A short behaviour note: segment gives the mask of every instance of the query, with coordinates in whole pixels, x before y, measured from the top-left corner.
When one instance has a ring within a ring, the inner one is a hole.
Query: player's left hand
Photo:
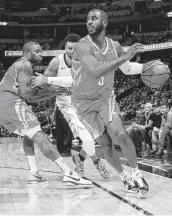
[[[43,85],[43,77],[45,77],[41,74],[36,72],[35,73],[36,76],[32,76],[32,87],[35,87]]]

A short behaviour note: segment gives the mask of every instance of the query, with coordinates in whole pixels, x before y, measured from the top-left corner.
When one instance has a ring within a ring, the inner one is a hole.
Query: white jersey
[[[67,64],[65,58],[65,54],[61,54],[58,56],[59,60],[59,67],[57,73],[57,77],[66,76],[71,76],[71,68],[67,66]],[[58,107],[66,105],[64,106],[71,106],[71,100],[70,89],[72,88],[65,88],[68,90],[69,94],[69,95],[65,93],[61,95],[56,96],[56,103]]]
[[[79,128],[84,129],[85,129],[84,125],[81,123],[73,106],[72,107],[71,96],[69,92],[69,94],[65,93],[64,94],[56,96],[56,103],[59,109],[60,109],[69,125],[73,133],[74,137],[77,137],[79,133]],[[71,76],[71,68],[68,67],[65,60],[65,56],[66,55],[62,54],[58,56],[59,60],[59,67],[57,73],[57,75],[58,77],[63,76]],[[70,93],[70,88],[65,88],[69,91]]]

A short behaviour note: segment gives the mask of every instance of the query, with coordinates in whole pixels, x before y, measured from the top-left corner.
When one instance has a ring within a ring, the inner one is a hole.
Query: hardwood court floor
[[[28,165],[22,147],[22,140],[11,139],[0,139],[0,215],[172,215],[172,180],[168,178],[162,177],[151,173],[143,172],[151,188],[151,193],[147,199],[140,199],[135,195],[127,194],[115,171],[113,171],[113,177],[109,180],[105,180],[101,177],[89,158],[87,159],[85,164],[86,170],[86,178],[93,180],[93,186],[89,188],[76,187],[67,187],[62,184],[62,179],[63,175],[58,167],[50,161],[45,158],[37,147],[36,150],[38,168],[41,170],[41,173],[48,177],[48,182],[31,185],[27,185],[28,171]],[[74,167],[70,157],[64,159],[69,163],[71,167]]]

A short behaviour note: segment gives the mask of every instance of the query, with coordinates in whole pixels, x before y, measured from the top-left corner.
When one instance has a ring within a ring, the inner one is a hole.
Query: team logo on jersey
[[[112,61],[98,61],[98,64],[107,64],[111,62]]]

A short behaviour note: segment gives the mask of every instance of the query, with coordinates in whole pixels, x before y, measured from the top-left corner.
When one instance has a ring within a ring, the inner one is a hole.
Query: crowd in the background
[[[142,109],[139,115],[139,120],[137,123],[133,123],[126,129],[136,148],[136,152],[139,157],[150,158],[162,159],[163,158],[165,162],[170,163],[172,163],[172,110],[168,108],[170,107],[165,102],[161,102],[158,106],[154,106],[149,102],[147,102],[147,103],[143,105]]]
[[[125,27],[121,25],[119,28],[111,29],[107,32],[107,36],[113,38],[111,39],[116,40],[122,43],[128,39],[128,43],[125,45],[131,45],[138,42],[146,45],[147,44],[161,43],[164,42],[171,42],[172,40],[172,32],[170,31],[163,31],[156,34],[154,33],[135,34],[134,32],[131,32],[132,36],[130,37],[128,37],[130,34],[127,35],[127,37],[123,37],[125,36],[121,34],[121,30],[123,32],[125,28]],[[59,47],[62,41],[58,40],[54,40],[50,38],[53,37],[48,32],[44,34],[45,33],[36,33],[36,32],[26,36],[28,37],[24,39],[27,40],[31,40],[33,39],[40,43],[40,46],[41,44],[43,50],[46,50],[55,49]],[[0,53],[1,51],[10,50],[16,50],[20,51],[22,48],[23,44],[23,40],[19,40],[18,43],[1,43],[0,41]],[[43,39],[46,41],[44,42],[43,42],[39,39]]]
[[[21,51],[23,46],[23,42],[22,41],[19,43],[13,43],[15,44],[11,43],[0,43],[0,51],[4,51],[3,52],[8,50],[11,51]],[[52,47],[52,42],[46,42],[42,43],[38,43],[41,45],[43,51],[44,50],[50,50]]]
[[[168,42],[172,41],[172,33],[169,31],[165,32],[163,32],[157,33],[157,35],[146,33],[148,34],[142,34],[138,35],[140,34],[134,36],[133,39],[132,43],[133,42],[134,43],[136,42],[144,44],[151,44],[155,43]]]
[[[53,14],[49,13],[50,15],[46,14],[43,16],[44,15],[26,16],[27,15],[19,16],[12,16],[4,14],[3,17],[4,21],[13,22],[18,22],[22,24],[28,24],[26,23],[33,24],[50,23],[67,22],[65,21],[72,22],[76,22],[80,21],[85,20],[86,16],[86,15],[90,9],[94,8],[98,8],[108,12],[108,17],[110,18],[130,16],[137,15],[135,16],[142,15],[153,14],[170,12],[172,10],[172,6],[168,2],[164,2],[159,6],[143,8],[140,9],[140,12],[136,12],[133,7],[129,4],[123,5],[118,4],[114,2],[110,3],[102,4],[97,4],[93,3],[89,5],[80,7],[78,3],[78,8],[73,9],[70,4],[66,6],[66,10],[63,11],[59,8],[63,6],[59,6],[54,10],[57,10],[57,13]],[[85,13],[85,16],[81,16],[84,15]]]

